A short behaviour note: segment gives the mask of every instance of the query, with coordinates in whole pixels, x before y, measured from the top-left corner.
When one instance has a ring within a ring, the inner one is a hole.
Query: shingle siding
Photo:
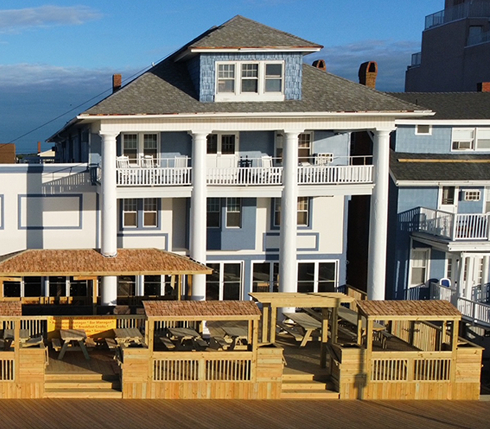
[[[299,53],[281,53],[277,54],[263,53],[239,54],[230,53],[228,54],[204,54],[200,55],[200,80],[197,88],[199,88],[199,97],[201,102],[209,103],[214,101],[215,90],[216,86],[216,62],[229,61],[285,61],[285,98],[288,100],[301,100],[302,90],[302,64],[303,56]]]

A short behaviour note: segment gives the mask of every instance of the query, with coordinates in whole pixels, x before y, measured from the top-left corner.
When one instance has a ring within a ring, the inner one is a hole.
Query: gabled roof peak
[[[315,51],[321,49],[322,46],[290,34],[265,25],[239,15],[237,15],[219,26],[212,28],[189,44],[188,48],[193,51],[204,49],[216,50],[217,49],[262,49],[266,48],[273,49],[303,49],[306,51]]]

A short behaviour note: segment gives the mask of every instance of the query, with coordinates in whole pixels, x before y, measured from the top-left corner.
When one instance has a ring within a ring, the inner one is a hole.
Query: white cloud
[[[404,91],[405,70],[410,63],[412,54],[420,50],[420,42],[400,41],[395,42],[383,40],[370,40],[346,45],[323,48],[320,52],[308,57],[307,60],[310,64],[314,59],[322,58],[326,61],[327,71],[336,75],[358,82],[358,71],[361,64],[367,61],[376,61],[378,65],[377,89],[384,91]]]
[[[66,7],[50,5],[40,6],[41,7],[18,9],[4,10],[0,10],[0,32],[5,33],[12,33],[31,28],[54,26],[79,25],[89,21],[100,19],[102,14],[96,10],[86,6],[74,6]]]

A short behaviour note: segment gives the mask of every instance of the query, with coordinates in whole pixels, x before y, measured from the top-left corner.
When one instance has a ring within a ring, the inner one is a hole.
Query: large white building
[[[50,139],[56,145],[56,164],[0,166],[0,256],[31,248],[50,249],[95,248],[108,258],[117,254],[119,248],[157,248],[190,256],[214,269],[213,275],[197,275],[186,286],[186,294],[194,299],[247,299],[250,291],[330,291],[346,283],[346,248],[348,201],[353,195],[372,195],[369,246],[368,295],[374,299],[384,299],[385,287],[389,157],[389,136],[397,119],[423,115],[414,105],[302,63],[304,55],[319,51],[322,46],[238,16],[218,27],[214,27],[96,105],[76,117]],[[100,292],[101,304],[114,305],[135,296],[152,296],[175,293],[169,280],[158,276],[105,277]],[[4,296],[19,297],[84,295],[83,279],[44,278],[4,284]],[[351,134],[366,130],[373,139],[373,153],[351,157]]]

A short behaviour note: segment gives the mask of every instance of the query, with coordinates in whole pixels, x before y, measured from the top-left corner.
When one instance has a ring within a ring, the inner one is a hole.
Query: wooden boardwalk
[[[110,429],[114,428],[165,429],[187,429],[233,427],[241,429],[274,428],[288,429],[305,428],[365,429],[370,428],[420,428],[428,429],[455,428],[489,428],[488,417],[490,413],[490,402],[482,401],[414,401],[410,402],[398,401],[369,402],[351,401],[327,401],[273,400],[269,401],[203,400],[164,401],[159,400],[70,400],[45,399],[41,400],[0,400],[0,414],[3,428],[16,429],[32,428],[39,429],[70,428]]]

